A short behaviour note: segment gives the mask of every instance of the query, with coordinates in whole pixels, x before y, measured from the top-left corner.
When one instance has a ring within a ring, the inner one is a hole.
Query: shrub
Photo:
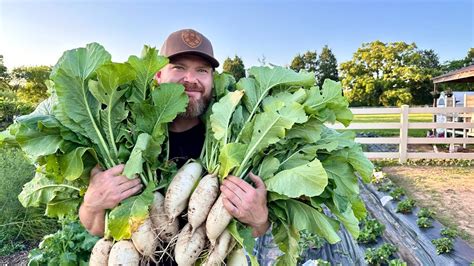
[[[374,248],[368,248],[366,251],[365,255],[365,259],[369,265],[377,265],[388,264],[391,256],[392,256],[397,252],[398,248],[395,246],[391,244],[386,243],[376,249]]]
[[[448,253],[452,251],[453,249],[454,243],[453,239],[445,237],[441,238],[440,238],[432,240],[432,242],[435,246],[436,248],[437,254]]]
[[[419,217],[416,222],[417,222],[417,225],[421,228],[428,228],[432,227],[432,220],[430,218],[426,217]]]
[[[414,200],[410,199],[406,199],[398,203],[396,211],[404,214],[411,213],[415,205],[415,204]]]
[[[381,236],[384,230],[385,230],[385,226],[379,222],[375,219],[364,219],[362,223],[362,227],[359,236],[356,240],[360,243],[368,243],[375,242],[377,238],[377,237]]]
[[[7,255],[18,250],[23,248],[25,242],[37,242],[45,235],[57,230],[57,224],[55,220],[44,217],[44,209],[40,208],[31,208],[25,209],[20,203],[17,198],[18,194],[21,192],[22,186],[32,178],[34,174],[34,167],[28,163],[28,161],[21,150],[14,148],[10,148],[0,147],[0,201],[2,204],[0,206],[0,245],[3,249],[0,249],[0,255]]]
[[[453,239],[457,237],[458,235],[458,233],[456,229],[450,228],[445,228],[441,230],[441,235],[445,237]]]

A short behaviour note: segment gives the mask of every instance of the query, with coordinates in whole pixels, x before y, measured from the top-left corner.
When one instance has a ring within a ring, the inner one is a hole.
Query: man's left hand
[[[240,178],[233,176],[228,176],[223,182],[220,189],[223,194],[223,205],[230,214],[241,222],[250,225],[253,229],[253,236],[256,237],[264,234],[269,227],[267,201],[267,191],[264,183],[260,177],[249,172],[249,176],[255,184],[255,188]]]

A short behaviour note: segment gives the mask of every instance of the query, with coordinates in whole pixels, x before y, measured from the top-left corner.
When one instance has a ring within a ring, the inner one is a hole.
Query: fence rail
[[[470,120],[474,113],[474,107],[445,107],[441,108],[425,107],[410,107],[405,105],[400,108],[351,108],[352,114],[363,115],[386,114],[400,114],[400,123],[389,122],[359,123],[354,123],[346,128],[340,124],[329,125],[329,127],[342,130],[379,129],[399,129],[400,133],[399,137],[357,137],[355,141],[362,144],[399,144],[399,152],[368,152],[364,153],[371,159],[390,158],[397,158],[402,163],[407,161],[407,159],[419,159],[423,158],[430,159],[474,159],[474,153],[461,153],[455,152],[451,153],[441,152],[408,152],[408,144],[450,144],[450,146],[457,144],[462,144],[465,148],[467,144],[474,144],[474,138],[469,138],[473,135],[474,124]],[[451,117],[458,117],[463,121],[470,121],[468,122],[455,122],[457,121],[440,123],[434,122],[409,122],[409,114],[445,114]],[[408,129],[445,129],[446,132],[451,132],[451,137],[447,137],[445,133],[445,137],[408,137]],[[462,138],[456,136],[462,135]]]

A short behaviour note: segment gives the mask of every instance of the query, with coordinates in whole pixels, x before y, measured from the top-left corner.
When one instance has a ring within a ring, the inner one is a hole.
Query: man
[[[173,82],[183,84],[190,100],[186,112],[178,116],[171,124],[169,128],[170,158],[177,161],[178,165],[182,165],[188,158],[198,158],[204,143],[205,127],[199,117],[206,109],[212,97],[213,77],[213,70],[219,66],[219,62],[214,58],[212,44],[206,37],[194,30],[186,29],[172,33],[166,40],[159,52],[163,55],[169,57],[170,63],[156,74],[156,80],[160,83]],[[139,178],[130,180],[121,174],[125,165],[118,165],[110,169],[103,171],[97,167],[92,170],[89,186],[79,211],[79,216],[82,223],[91,234],[101,236],[104,232],[104,220],[106,210],[114,208],[123,200],[137,193],[143,188]],[[267,192],[263,181],[257,175],[249,174],[249,176],[255,184],[254,187],[238,177],[228,176],[220,188],[224,196],[224,207],[239,221],[252,227],[254,237],[263,235],[269,227],[266,199]]]

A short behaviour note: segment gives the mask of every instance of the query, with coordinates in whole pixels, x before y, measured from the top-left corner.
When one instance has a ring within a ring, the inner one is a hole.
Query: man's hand
[[[84,204],[93,209],[111,209],[115,207],[123,200],[133,195],[142,189],[141,179],[137,178],[131,180],[121,174],[124,168],[124,164],[121,164],[102,172],[98,166],[92,169],[90,183],[84,197]]]
[[[123,163],[105,171],[103,171],[97,166],[91,170],[91,176],[88,188],[84,196],[84,201],[81,206],[79,212],[80,219],[85,228],[93,235],[103,235],[104,229],[105,210],[114,208],[123,200],[135,194],[141,190],[142,186],[140,179],[136,178],[131,180],[121,174],[124,168]]]
[[[229,213],[241,222],[250,225],[253,229],[253,236],[256,237],[264,234],[269,227],[267,201],[267,191],[264,183],[261,178],[249,172],[249,176],[255,184],[255,188],[240,178],[233,176],[229,176],[222,182],[221,191],[223,194],[223,202],[224,206]]]

